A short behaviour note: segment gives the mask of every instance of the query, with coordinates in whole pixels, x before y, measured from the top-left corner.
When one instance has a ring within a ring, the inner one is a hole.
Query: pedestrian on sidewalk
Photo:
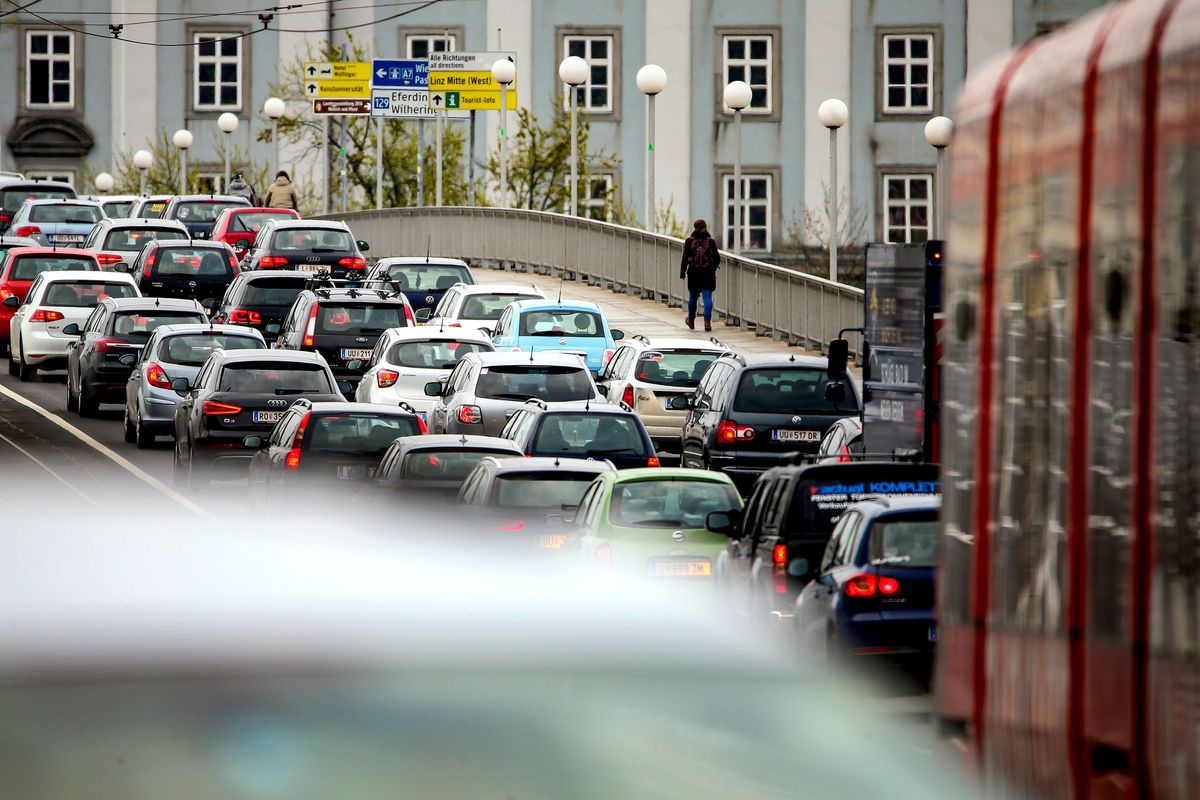
[[[255,196],[253,190],[244,179],[242,172],[235,172],[232,176],[226,194],[229,196],[234,196],[246,199],[249,203],[253,204]]]
[[[716,275],[720,260],[717,242],[708,231],[706,221],[698,218],[694,223],[693,233],[685,240],[679,277],[687,280],[689,294],[688,309],[685,321],[689,329],[694,330],[698,300],[703,297],[704,330],[712,331],[713,292],[716,287]]]
[[[297,192],[286,171],[281,170],[277,173],[275,181],[271,185],[265,198],[266,206],[272,208],[288,208],[298,211],[298,199]]]

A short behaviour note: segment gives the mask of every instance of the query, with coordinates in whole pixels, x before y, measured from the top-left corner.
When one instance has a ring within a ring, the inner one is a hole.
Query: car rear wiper
[[[534,336],[557,336],[562,337],[573,336],[576,334],[569,334],[559,331],[558,332],[552,331],[538,331],[525,335]]]
[[[523,400],[532,399],[534,395],[515,393],[497,393],[492,395],[492,399],[507,399],[525,401]]]
[[[358,332],[363,333],[380,333],[388,329],[387,328],[381,327],[364,327],[358,329]]]
[[[635,453],[638,451],[634,448],[627,447],[623,448],[601,449],[588,450],[587,455],[609,455],[619,453]]]
[[[310,248],[310,252],[315,253],[333,253],[344,252],[344,248],[334,248],[314,247]]]
[[[303,388],[278,387],[274,389],[274,394],[278,395],[293,394],[297,394],[315,391],[315,390]]]

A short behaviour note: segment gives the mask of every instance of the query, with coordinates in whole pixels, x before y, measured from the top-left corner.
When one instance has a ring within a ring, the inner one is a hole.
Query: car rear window
[[[185,223],[213,223],[220,212],[228,208],[241,207],[245,204],[222,201],[205,201],[185,201],[176,204],[172,210],[171,217]]]
[[[109,326],[111,333],[116,336],[135,341],[146,341],[154,330],[163,325],[178,324],[184,322],[206,322],[204,313],[184,310],[168,310],[140,309],[118,311],[114,314]]]
[[[36,205],[31,208],[29,218],[31,222],[93,224],[98,221],[104,216],[98,207],[89,205],[61,203],[62,204]]]
[[[604,332],[599,314],[583,311],[550,310],[530,311],[522,315],[520,323],[520,335],[528,336],[602,337]]]
[[[850,395],[843,403],[835,404],[825,399],[824,394],[828,380],[824,369],[813,367],[797,367],[793,368],[767,368],[746,370],[741,376],[734,400],[733,410],[748,413],[781,414],[826,414],[846,416],[848,411],[857,410],[857,399]]]
[[[544,471],[499,476],[493,493],[492,506],[500,508],[551,508],[574,507],[578,505],[584,493],[591,484],[596,473],[563,471]]]
[[[218,382],[218,391],[261,393],[283,395],[309,393],[332,393],[333,389],[325,369],[318,365],[272,362],[248,362],[226,364]]]
[[[170,363],[191,366],[200,366],[215,349],[236,350],[263,348],[264,344],[254,337],[228,333],[199,333],[170,336],[162,340],[156,357]]]
[[[110,201],[101,203],[106,215],[111,218],[122,218],[127,217],[133,205],[133,201]]]
[[[614,489],[609,511],[610,522],[619,526],[653,528],[704,528],[706,515],[712,512],[726,512],[739,509],[741,504],[734,488],[728,484],[694,480],[648,480],[618,484]]]
[[[497,320],[506,307],[515,301],[532,297],[533,295],[509,293],[497,293],[493,294],[476,294],[467,296],[459,313],[460,318],[486,320]]]
[[[27,200],[50,199],[72,199],[76,196],[73,191],[65,189],[31,188],[25,189],[10,189],[1,193],[3,208],[15,210]]]
[[[124,228],[111,230],[106,238],[102,249],[116,251],[139,252],[152,241],[161,240],[176,240],[188,238],[186,233],[173,229],[147,228]]]
[[[258,280],[247,283],[241,302],[246,306],[267,307],[286,307],[291,305],[297,296],[304,288],[307,280],[303,278],[272,278],[274,279]]]
[[[476,352],[489,352],[493,349],[483,342],[473,341],[466,342],[442,340],[408,341],[396,343],[387,354],[386,359],[389,363],[403,367],[433,369],[448,369],[454,367],[466,354]]]
[[[460,266],[434,265],[406,265],[392,265],[386,271],[386,278],[396,283],[399,290],[446,290],[457,283],[473,283],[469,270]]]
[[[506,451],[479,450],[457,448],[445,450],[425,449],[409,453],[405,456],[403,469],[405,477],[419,480],[440,481],[463,481],[479,462],[486,456],[506,458],[514,457],[513,453]]]
[[[50,255],[42,256],[29,256],[16,256],[9,274],[10,279],[17,280],[34,280],[40,273],[73,270],[99,271],[99,264],[94,258]]]
[[[320,415],[311,420],[307,428],[305,444],[309,452],[360,454],[376,454],[381,456],[396,438],[420,434],[417,417],[410,415],[363,413],[340,413],[333,415]]]
[[[318,310],[316,332],[326,334],[340,334],[349,335],[367,333],[380,333],[389,328],[406,326],[407,322],[402,306],[398,304],[379,305],[319,302],[317,306]]]
[[[643,352],[636,363],[635,376],[637,380],[656,385],[686,388],[696,387],[712,362],[718,357],[719,353],[709,351],[680,349],[671,350],[661,349]]]
[[[233,270],[227,253],[209,248],[190,248],[172,247],[159,249],[155,255],[154,272],[161,276],[175,276],[228,278],[232,276]]]
[[[632,415],[616,414],[591,414],[583,413],[557,413],[545,415],[538,429],[531,449],[534,454],[603,458],[611,456],[626,456],[649,455],[646,443],[636,422]]]
[[[138,214],[140,218],[157,219],[162,218],[167,207],[168,201],[163,200],[144,203]]]
[[[903,518],[895,516],[885,517],[876,521],[870,528],[869,552],[872,563],[892,566],[929,568],[935,566],[937,558],[937,545],[939,538],[939,527],[936,515],[926,514],[918,516]]]
[[[228,227],[229,231],[243,233],[247,232],[258,233],[266,222],[273,218],[295,219],[295,214],[261,211],[254,212],[241,212],[233,214]]]
[[[539,398],[548,402],[559,402],[590,399],[594,396],[590,377],[585,367],[530,365],[506,365],[481,368],[476,387],[476,395],[481,398],[523,401],[532,398]]]
[[[283,251],[342,252],[352,252],[357,249],[348,232],[336,230],[293,228],[276,232],[272,244],[273,249]]]
[[[128,283],[104,282],[73,282],[64,281],[51,283],[47,289],[41,305],[56,307],[91,307],[106,297],[118,298],[138,297],[136,287]]]

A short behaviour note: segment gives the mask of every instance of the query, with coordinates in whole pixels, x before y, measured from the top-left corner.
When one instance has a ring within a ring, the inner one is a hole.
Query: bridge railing
[[[629,227],[553,213],[516,209],[447,207],[391,209],[327,215],[348,222],[357,238],[369,241],[371,257],[429,254],[460,258],[476,264],[581,280],[677,307],[687,304],[686,283],[678,278],[684,240]],[[801,346],[818,350],[842,328],[862,326],[863,290],[723,251],[714,308],[726,321]]]

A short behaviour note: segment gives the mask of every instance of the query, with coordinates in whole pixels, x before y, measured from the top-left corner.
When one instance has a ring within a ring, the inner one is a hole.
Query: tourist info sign
[[[438,52],[430,54],[428,79],[429,103],[435,109],[444,108],[450,110],[500,110],[502,86],[491,77],[491,67],[495,61],[506,58],[516,63],[516,52]],[[509,110],[517,107],[517,80],[508,85],[507,97]]]

